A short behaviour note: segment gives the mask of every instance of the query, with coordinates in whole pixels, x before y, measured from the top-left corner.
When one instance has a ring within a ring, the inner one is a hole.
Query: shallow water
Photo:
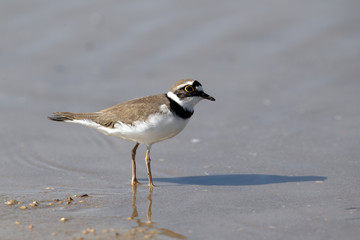
[[[0,109],[1,115],[0,134],[0,239],[136,239],[270,239],[357,239],[359,222],[359,128],[359,80],[360,32],[358,27],[360,7],[358,1],[288,1],[278,0],[270,4],[266,1],[203,1],[188,3],[181,1],[102,2],[98,1],[33,1],[0,3]],[[154,145],[152,149],[152,171],[156,187],[151,193],[147,187],[144,146],[139,147],[137,157],[138,177],[141,183],[135,190],[130,185],[131,170],[130,153],[133,143],[106,136],[82,126],[52,122],[45,118],[54,111],[90,112],[98,110],[132,98],[166,92],[176,80],[189,77],[198,79],[208,93],[216,98],[216,102],[203,101],[197,105],[194,115],[183,132],[174,138]],[[22,203],[9,206],[3,203],[14,199]],[[30,208],[32,201],[40,204]]]

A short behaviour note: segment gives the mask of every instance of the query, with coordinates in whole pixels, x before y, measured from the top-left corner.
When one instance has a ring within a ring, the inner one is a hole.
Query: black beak
[[[215,101],[215,98],[212,97],[204,92],[201,92],[200,96],[205,99],[212,101]]]

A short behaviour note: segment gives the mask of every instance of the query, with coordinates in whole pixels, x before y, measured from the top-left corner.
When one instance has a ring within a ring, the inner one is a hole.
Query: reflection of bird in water
[[[147,198],[148,200],[148,206],[146,214],[147,220],[146,222],[140,221],[142,220],[138,217],[138,213],[137,209],[136,204],[137,184],[132,185],[132,205],[133,211],[131,215],[127,220],[136,221],[138,226],[132,228],[126,235],[126,239],[141,239],[145,238],[148,239],[152,239],[156,237],[156,235],[161,236],[165,236],[170,237],[176,239],[187,239],[185,236],[167,229],[157,227],[155,222],[152,222],[151,218],[152,212],[151,213],[152,205],[152,198],[153,188],[149,188],[149,193]]]
[[[133,211],[131,217],[127,218],[130,220],[137,220],[138,224],[143,224],[140,219],[137,219],[138,215],[138,213],[136,205],[136,199],[137,189],[137,185],[132,185],[132,194],[133,192],[132,199],[132,205]],[[149,188],[149,192],[148,199],[149,202],[147,212],[147,220],[146,224],[152,224],[151,217],[152,198],[152,196],[153,189]]]

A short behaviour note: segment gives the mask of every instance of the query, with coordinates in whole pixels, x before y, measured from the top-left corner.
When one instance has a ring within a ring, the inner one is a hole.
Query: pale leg
[[[131,183],[132,185],[137,184],[139,183],[136,177],[136,165],[135,161],[136,151],[139,145],[139,143],[136,143],[136,144],[132,150],[132,178]]]
[[[150,151],[151,145],[149,146],[147,146],[145,161],[146,163],[148,175],[149,183],[149,188],[154,187],[152,179],[152,177],[150,163],[151,162],[150,155]]]

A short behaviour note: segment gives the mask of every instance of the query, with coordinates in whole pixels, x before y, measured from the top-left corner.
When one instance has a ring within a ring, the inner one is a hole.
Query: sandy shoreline
[[[47,1],[36,0],[20,3],[16,1],[0,2],[0,109],[1,115],[0,136],[0,239],[133,239],[193,239],[357,239],[359,235],[360,207],[359,168],[359,92],[360,32],[358,27],[360,7],[358,1],[275,1],[270,4],[266,1],[199,1],[186,3],[182,1],[118,1]],[[198,79],[204,86],[205,91],[216,98],[216,102],[201,102],[196,107],[194,115],[183,132],[174,138],[154,145],[152,149],[152,168],[155,188],[151,194],[146,186],[145,149],[140,145],[138,152],[138,177],[142,183],[135,194],[130,185],[131,170],[130,153],[133,143],[102,135],[86,127],[51,122],[46,117],[54,111],[88,112],[97,110],[137,97],[166,92],[176,80],[189,77]],[[7,205],[11,199],[22,203]]]

